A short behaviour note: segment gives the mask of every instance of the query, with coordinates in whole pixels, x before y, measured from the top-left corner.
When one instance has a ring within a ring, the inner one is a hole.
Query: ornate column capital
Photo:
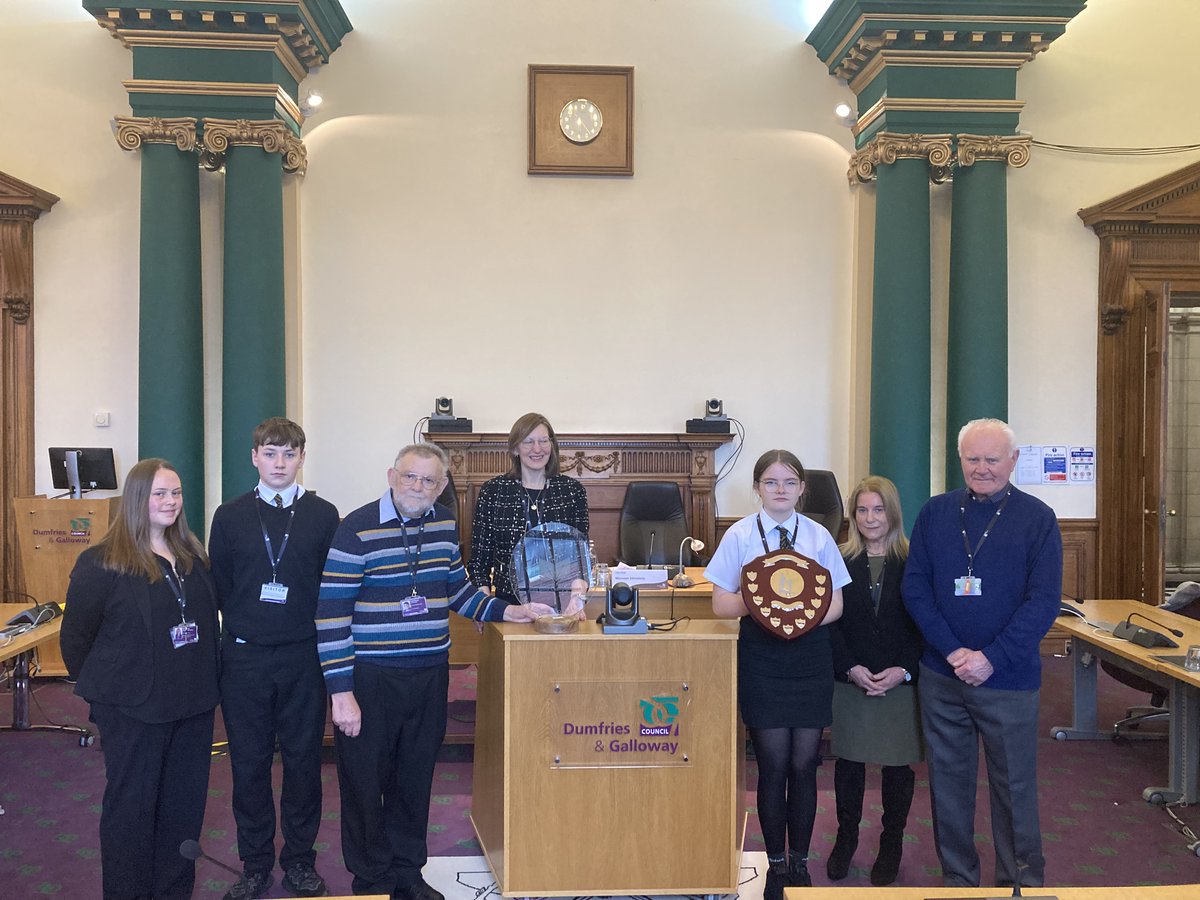
[[[203,143],[205,151],[214,155],[224,155],[231,146],[248,146],[259,147],[269,153],[282,153],[284,171],[304,174],[307,164],[307,152],[302,140],[295,136],[282,122],[270,120],[224,119],[204,118],[203,123]]]
[[[875,179],[879,165],[892,165],[899,159],[926,159],[931,169],[931,177],[937,180],[939,172],[944,171],[950,163],[953,154],[951,134],[937,134],[933,135],[880,132],[865,146],[852,156],[848,176],[851,185],[868,182]]]
[[[1032,135],[992,135],[958,134],[957,139],[957,155],[956,162],[959,167],[970,167],[978,160],[1002,161],[1016,168],[1025,166],[1030,158]]]
[[[160,144],[174,144],[181,152],[191,152],[196,148],[197,136],[197,119],[189,117],[136,117],[116,116],[112,122],[118,144],[125,150],[137,150],[145,143]]]
[[[16,324],[24,325],[28,322],[31,310],[31,305],[28,298],[14,295],[6,295],[3,299],[4,312],[8,314]]]

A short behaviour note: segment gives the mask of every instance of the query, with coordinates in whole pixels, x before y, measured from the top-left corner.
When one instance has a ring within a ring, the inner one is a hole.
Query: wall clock
[[[529,173],[623,175],[633,175],[633,67],[537,65],[528,66],[529,88]]]

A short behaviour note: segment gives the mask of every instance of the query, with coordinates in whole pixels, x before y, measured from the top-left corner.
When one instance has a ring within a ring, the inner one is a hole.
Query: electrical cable
[[[1193,144],[1159,147],[1100,147],[1060,144],[1032,139],[1032,146],[1047,150],[1088,155],[1115,156],[1155,156],[1200,151],[1200,144]]]

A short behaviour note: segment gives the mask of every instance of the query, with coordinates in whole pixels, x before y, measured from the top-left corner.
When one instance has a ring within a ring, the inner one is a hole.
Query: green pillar
[[[872,321],[870,457],[871,472],[891,478],[898,486],[907,526],[930,495],[931,334],[929,173],[925,159],[903,158],[877,168],[877,182]]]
[[[226,159],[225,184],[222,428],[222,497],[226,499],[250,489],[256,481],[249,457],[252,429],[265,418],[286,413],[282,179],[283,167],[280,153],[245,145],[229,147]]]
[[[185,508],[189,526],[198,534],[203,533],[205,491],[203,357],[199,176],[197,157],[191,150],[182,151],[172,143],[143,143],[141,167],[139,374],[138,457],[164,457],[177,468],[184,488]]]
[[[980,159],[956,169],[953,183],[947,349],[946,486],[948,490],[962,485],[962,473],[957,451],[957,435],[962,426],[974,418],[993,417],[1008,420],[1008,320],[1006,162],[994,159]]]

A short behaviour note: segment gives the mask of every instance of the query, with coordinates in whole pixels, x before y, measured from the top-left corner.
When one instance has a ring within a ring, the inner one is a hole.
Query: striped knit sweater
[[[422,518],[401,523],[389,491],[377,502],[370,503],[350,513],[336,530],[323,573],[316,613],[320,663],[330,694],[352,690],[355,659],[383,666],[426,667],[448,663],[449,637],[448,611],[481,621],[501,621],[506,605],[469,582],[462,562],[455,523],[446,510],[437,505]],[[427,601],[426,612],[404,617],[401,603],[415,592]],[[412,562],[417,562],[415,586]]]

